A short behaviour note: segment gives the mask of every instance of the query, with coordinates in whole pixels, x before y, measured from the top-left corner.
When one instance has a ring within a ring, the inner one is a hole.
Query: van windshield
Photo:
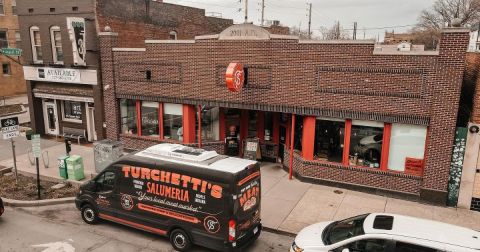
[[[368,214],[364,214],[366,215],[362,215],[335,222],[329,225],[325,230],[322,236],[323,240],[326,244],[334,244],[349,238],[365,234],[363,227],[364,221]]]

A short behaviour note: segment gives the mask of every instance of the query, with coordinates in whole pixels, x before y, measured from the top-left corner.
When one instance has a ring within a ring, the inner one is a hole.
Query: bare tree
[[[322,35],[322,39],[325,40],[344,40],[351,39],[350,36],[349,32],[342,27],[338,21],[337,23],[330,27],[326,27],[324,26],[320,27],[320,31]]]
[[[299,27],[294,26],[290,28],[290,35],[294,35],[299,37],[301,39],[308,39],[309,37],[308,32],[307,30],[303,30]]]
[[[423,30],[438,30],[442,28],[446,23],[451,24],[454,19],[458,19],[461,26],[471,25],[479,21],[480,17],[480,0],[437,0],[431,8],[422,11],[419,17],[417,27]]]

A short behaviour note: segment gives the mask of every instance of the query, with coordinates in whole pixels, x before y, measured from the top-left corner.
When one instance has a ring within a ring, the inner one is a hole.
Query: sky
[[[416,22],[421,10],[431,7],[435,0],[274,0],[265,0],[265,20],[278,20],[284,25],[292,27],[295,26],[307,30],[308,26],[308,3],[312,3],[312,31],[314,35],[320,35],[320,26],[331,27],[335,22],[339,21],[341,25],[351,33],[353,29],[353,24],[356,20],[358,28],[357,39],[363,39],[365,30],[365,38],[369,39],[379,37],[382,41],[385,30],[385,27],[393,27],[388,29],[389,31],[402,32],[408,30]],[[242,23],[244,20],[244,0],[164,0],[164,2],[201,8],[206,10],[207,15],[220,15],[224,18],[233,19],[235,23]],[[262,0],[248,0],[249,21],[255,24],[260,24],[261,14],[261,4]]]

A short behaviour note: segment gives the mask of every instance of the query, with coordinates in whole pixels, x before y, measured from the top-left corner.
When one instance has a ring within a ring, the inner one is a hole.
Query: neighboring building
[[[470,52],[480,51],[480,39],[479,35],[480,29],[479,30],[480,24],[477,23],[477,24],[472,25],[470,29],[470,39],[468,49],[469,53]]]
[[[403,42],[406,42],[413,43],[414,38],[413,34],[409,33],[395,33],[394,31],[390,32],[385,31],[384,41],[383,44],[391,45],[392,44],[399,44]]]
[[[117,30],[125,46],[135,47],[135,41],[149,39],[181,39],[192,38],[196,35],[217,33],[232,24],[233,20],[205,17],[204,10],[194,8],[141,0],[93,0],[87,1],[65,0],[17,0],[21,35],[24,40],[23,47],[25,58],[24,70],[27,82],[32,127],[38,134],[61,135],[68,133],[85,136],[86,140],[91,141],[102,139],[105,133],[105,119],[103,109],[103,87],[99,70],[99,50],[97,28],[109,26]]]
[[[0,51],[0,62],[1,66],[0,79],[0,97],[22,94],[26,93],[26,88],[21,61],[21,57],[11,56],[10,57],[4,56]],[[20,44],[22,39],[20,35],[17,13],[16,0],[0,0],[0,48],[20,48]]]
[[[409,42],[402,42],[398,44],[385,45],[381,44],[375,46],[375,51],[378,52],[392,53],[399,52],[412,52],[416,53],[425,51],[425,46],[423,45],[414,45]]]
[[[281,157],[285,166],[289,167],[290,153],[293,157],[293,171],[300,179],[415,197],[428,201],[445,204],[446,200],[453,140],[468,39],[468,30],[458,28],[449,28],[442,31],[439,52],[399,52],[393,54],[374,51],[374,41],[299,41],[297,37],[271,34],[259,27],[244,24],[230,27],[218,35],[201,36],[185,41],[146,40],[143,48],[118,48],[120,35],[114,31],[100,33],[105,109],[108,129],[107,138],[122,141],[126,148],[139,149],[163,142],[176,142],[234,154],[243,152],[243,148],[235,149],[236,135],[242,148],[245,139],[259,137],[263,157]],[[240,92],[230,92],[225,83],[226,68],[232,63],[244,64],[246,83]]]

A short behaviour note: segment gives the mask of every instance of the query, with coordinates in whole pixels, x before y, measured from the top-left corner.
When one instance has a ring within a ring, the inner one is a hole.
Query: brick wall
[[[233,24],[233,20],[205,16],[205,10],[201,9],[184,6],[165,3],[140,0],[97,0],[97,20],[98,26],[102,31],[105,26],[110,26],[112,30],[119,33],[119,47],[144,47],[144,39],[168,39],[171,31],[176,31],[178,35],[177,39],[191,39],[198,35],[215,34],[219,33]]]
[[[365,182],[367,186],[376,187],[416,194],[433,201],[441,202],[445,200],[453,139],[468,40],[468,31],[460,29],[448,29],[443,32],[438,55],[427,54],[411,55],[373,54],[374,44],[355,41],[339,43],[301,43],[294,39],[273,39],[265,41],[225,40],[210,39],[198,40],[193,43],[147,43],[145,52],[116,51],[112,53],[108,47],[116,47],[107,36],[102,41],[102,58],[111,65],[104,70],[105,82],[115,87],[115,93],[105,97],[106,109],[111,111],[108,127],[118,131],[118,117],[111,106],[120,98],[249,109],[319,116],[427,125],[429,129],[425,174],[422,179],[374,173],[363,171],[371,182]],[[258,76],[249,76],[255,85],[247,84],[240,93],[232,93],[222,84],[220,71],[231,62],[242,62],[250,69],[257,70]],[[333,178],[346,183],[364,183],[356,178],[358,171],[353,172],[347,167],[334,167],[300,162],[296,160],[296,166],[305,166],[304,172],[318,171],[307,175],[325,178]],[[159,81],[147,80],[137,72],[152,69],[152,76],[175,76]],[[152,68],[154,64],[173,67]],[[117,135],[114,131],[108,138],[116,139]],[[383,180],[396,181],[391,184]],[[127,68],[135,65],[134,70]],[[110,63],[113,58],[115,64]]]

